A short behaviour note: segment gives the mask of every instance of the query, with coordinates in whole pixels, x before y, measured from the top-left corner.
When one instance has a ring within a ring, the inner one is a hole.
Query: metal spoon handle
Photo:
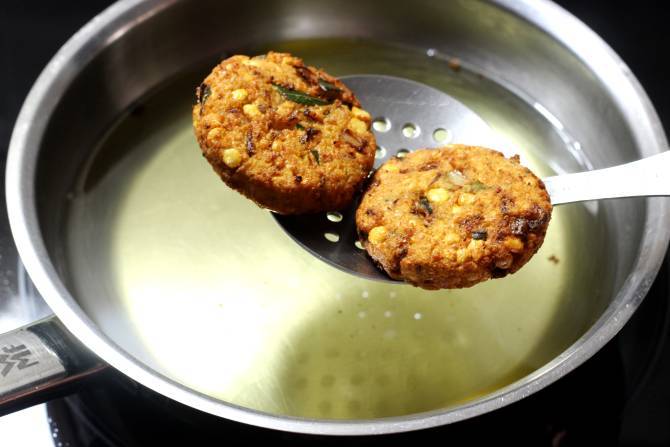
[[[543,179],[553,205],[601,199],[646,196],[670,196],[670,150],[653,156],[621,165],[603,169],[550,177]]]

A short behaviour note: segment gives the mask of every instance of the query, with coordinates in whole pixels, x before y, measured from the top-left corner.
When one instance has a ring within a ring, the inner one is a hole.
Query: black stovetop
[[[110,374],[101,386],[85,388],[70,397],[53,401],[48,405],[49,413],[60,434],[59,440],[72,446],[143,445],[209,445],[214,437],[222,443],[249,444],[268,441],[280,444],[301,445],[314,443],[379,445],[395,442],[498,444],[569,446],[574,445],[670,445],[670,390],[669,295],[670,268],[667,259],[649,295],[621,333],[585,364],[555,384],[517,403],[490,414],[452,425],[408,434],[368,438],[320,438],[276,432],[224,421],[189,409],[159,396],[114,374]],[[41,69],[67,38],[95,14],[111,3],[105,0],[72,0],[66,3],[43,0],[13,1],[0,1],[0,85],[4,86],[0,104],[0,158],[4,157],[12,126],[22,102]],[[584,21],[606,40],[629,65],[649,94],[666,128],[670,123],[670,66],[667,55],[670,39],[666,23],[670,16],[664,9],[665,1],[632,2],[628,1],[562,0],[558,2]],[[16,261],[16,252],[8,236],[6,216],[0,211],[0,263]]]

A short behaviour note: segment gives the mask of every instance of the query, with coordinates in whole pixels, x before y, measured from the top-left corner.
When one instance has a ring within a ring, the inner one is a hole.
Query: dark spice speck
[[[208,84],[203,83],[198,87],[197,92],[197,98],[198,102],[202,105],[206,102],[208,98],[211,94],[211,88]]]
[[[305,144],[311,141],[314,137],[320,133],[321,132],[317,129],[310,127],[306,129],[305,134],[302,135],[299,140],[303,144]]]
[[[477,240],[486,240],[488,236],[487,231],[485,230],[476,230],[471,233],[472,239]]]
[[[511,233],[517,236],[523,235],[527,233],[527,226],[528,222],[526,218],[521,217],[517,217],[512,221],[510,225],[510,229]]]
[[[318,151],[313,149],[313,150],[310,151],[314,158],[317,164],[320,165],[320,156]]]
[[[422,196],[419,200],[419,204],[425,215],[430,215],[433,213],[433,209],[430,203],[426,197]]]
[[[248,156],[251,157],[255,154],[255,146],[253,140],[253,136],[251,131],[248,131],[246,135],[246,148]]]

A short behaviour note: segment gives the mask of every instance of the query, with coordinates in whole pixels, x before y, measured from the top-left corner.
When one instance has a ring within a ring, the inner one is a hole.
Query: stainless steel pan
[[[29,274],[57,316],[0,337],[0,402],[5,410],[45,396],[48,391],[111,366],[157,392],[202,411],[241,422],[290,431],[329,434],[367,434],[405,431],[445,424],[495,410],[547,386],[583,363],[619,331],[644,297],[660,265],[670,236],[667,199],[624,199],[564,212],[551,225],[563,229],[552,248],[572,247],[560,265],[564,277],[553,289],[548,263],[528,268],[529,274],[540,271],[549,276],[524,288],[507,279],[467,292],[467,297],[418,295],[410,289],[368,289],[325,267],[265,225],[264,213],[238,205],[233,196],[224,196],[212,213],[233,208],[249,227],[235,230],[238,238],[257,228],[281,254],[261,272],[242,268],[235,275],[256,278],[227,289],[215,303],[199,296],[188,296],[188,305],[176,306],[173,300],[115,293],[103,287],[108,253],[97,249],[97,241],[110,232],[108,221],[137,215],[113,213],[96,228],[78,227],[72,216],[73,191],[81,191],[82,172],[91,173],[101,150],[113,143],[119,118],[142,103],[160,120],[170,116],[151,95],[193,67],[206,66],[231,51],[286,45],[312,56],[307,62],[327,65],[332,58],[350,61],[340,74],[365,66],[366,58],[356,54],[368,40],[397,45],[401,58],[383,69],[392,74],[413,64],[405,53],[444,57],[448,92],[476,109],[495,126],[502,115],[475,100],[486,92],[507,92],[509,100],[538,117],[509,126],[522,133],[535,125],[552,127],[528,152],[529,162],[549,171],[572,171],[616,165],[663,151],[668,145],[652,105],[632,73],[604,42],[571,15],[549,1],[359,2],[309,2],[299,0],[257,3],[160,1],[120,1],[85,26],[56,55],[37,80],[22,109],[13,133],[7,165],[7,203],[14,238]],[[93,214],[133,202],[135,190],[119,195],[117,186],[101,201],[91,201],[84,209]],[[489,361],[513,346],[512,339],[529,349],[513,372]],[[264,379],[228,392],[217,393],[218,378],[231,374]],[[324,38],[358,38],[324,55],[301,41]],[[385,328],[380,340],[406,334],[402,341],[385,350],[370,335],[397,314],[405,319]],[[479,374],[490,370],[497,379],[460,393],[459,381]],[[118,150],[119,164],[152,165],[154,159]],[[244,257],[244,239],[231,246],[213,245],[222,257]],[[303,270],[279,281],[269,272],[296,260]],[[129,241],[124,239],[129,254],[115,268],[118,275],[140,258]],[[300,407],[300,386],[312,388],[313,407]],[[222,323],[238,324],[239,337],[220,338]],[[269,281],[279,290],[277,299],[253,291]],[[470,356],[492,341],[499,342],[478,364]],[[506,299],[480,297],[506,289],[518,291]],[[534,303],[551,303],[553,311],[533,314]],[[406,77],[426,81],[419,63]],[[463,355],[451,364],[432,363],[456,352]],[[512,321],[535,332],[514,336]],[[353,341],[342,338],[342,329],[367,336]],[[309,287],[321,292],[312,302],[300,293]],[[88,240],[87,258],[71,247]],[[334,395],[343,412],[319,398]],[[309,368],[306,354],[319,358],[319,367]],[[255,399],[271,394],[273,407]],[[186,202],[200,210],[195,193]],[[151,230],[134,241],[141,244],[151,237]],[[169,256],[170,242],[156,259]],[[479,78],[486,91],[471,88]],[[357,297],[337,295],[338,287]],[[337,320],[337,309],[350,319]],[[95,184],[104,189],[106,175]],[[130,133],[140,135],[144,124]],[[349,376],[336,375],[343,367]],[[80,272],[90,272],[83,283]]]

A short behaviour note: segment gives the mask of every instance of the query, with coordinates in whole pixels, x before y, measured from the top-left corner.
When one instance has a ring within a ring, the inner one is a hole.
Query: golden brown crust
[[[543,182],[528,169],[520,165],[518,157],[507,159],[500,153],[486,148],[458,145],[450,145],[444,148],[418,150],[401,159],[391,159],[376,172],[356,213],[356,223],[364,246],[370,255],[393,279],[401,279],[425,289],[458,288],[468,287],[485,280],[513,273],[523,266],[541,246],[551,217],[552,207]]]
[[[375,141],[370,129],[371,117],[363,110],[351,91],[339,80],[318,69],[304,65],[302,60],[288,54],[271,52],[257,57],[233,56],[220,63],[197,89],[193,115],[195,133],[204,155],[225,183],[262,206],[283,214],[298,214],[340,209],[348,205],[374,163]]]

